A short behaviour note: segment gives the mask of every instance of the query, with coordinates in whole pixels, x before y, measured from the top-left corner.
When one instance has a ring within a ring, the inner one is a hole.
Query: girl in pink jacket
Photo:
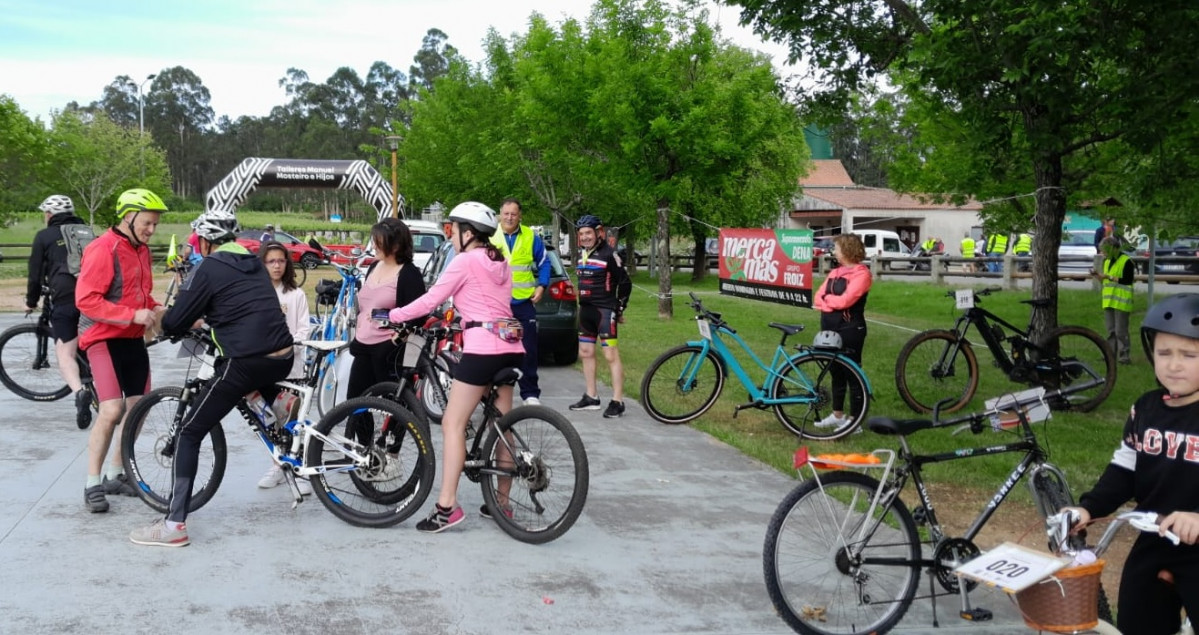
[[[813,306],[821,312],[821,330],[830,330],[841,334],[843,348],[842,353],[861,365],[863,347],[867,332],[864,311],[872,281],[870,270],[862,262],[865,256],[865,250],[860,237],[854,234],[842,234],[834,238],[833,256],[840,265],[832,270],[814,296]],[[832,374],[832,414],[814,424],[819,427],[831,427],[840,428],[855,422],[863,414],[865,397],[858,382],[851,382],[841,366],[834,366]],[[850,386],[850,411],[847,415],[844,409],[846,386]]]
[[[489,388],[493,377],[501,369],[521,366],[524,355],[520,334],[510,328],[520,324],[514,321],[511,309],[511,278],[505,257],[488,240],[498,227],[495,212],[481,203],[465,202],[455,207],[448,216],[453,225],[450,239],[457,253],[435,284],[422,296],[408,304],[389,311],[389,321],[396,323],[427,315],[452,295],[455,308],[463,320],[463,355],[456,368],[442,422],[443,442],[443,479],[437,503],[429,517],[417,524],[417,530],[428,533],[438,533],[461,522],[465,515],[457,502],[456,493],[466,454],[465,430],[471,413]],[[499,388],[497,407],[503,414],[511,410],[513,386],[503,386]],[[498,494],[501,507],[506,506],[507,484],[501,483]]]

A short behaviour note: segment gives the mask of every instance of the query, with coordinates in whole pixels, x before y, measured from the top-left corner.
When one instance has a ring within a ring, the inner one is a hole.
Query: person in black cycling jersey
[[[185,523],[197,469],[201,441],[247,393],[258,390],[270,401],[277,392],[274,383],[286,378],[293,365],[293,340],[270,279],[259,258],[234,241],[239,227],[233,213],[221,210],[208,210],[196,221],[195,228],[204,258],[182,285],[174,304],[162,317],[163,332],[172,336],[186,333],[202,317],[210,328],[218,345],[214,376],[195,399],[181,425],[173,466],[172,492],[166,517],[130,533],[130,541],[143,545],[177,547],[190,544]]]
[[[599,342],[609,365],[613,387],[613,398],[602,415],[606,418],[616,418],[624,415],[623,392],[623,368],[617,347],[617,324],[624,321],[622,315],[631,294],[632,284],[619,258],[603,238],[601,220],[593,215],[583,215],[576,224],[581,252],[577,267],[579,300],[579,355],[583,363],[586,391],[579,401],[569,406],[571,410],[599,410],[600,404],[596,375],[595,345]]]
[[[52,195],[45,199],[37,208],[44,212],[47,227],[39,231],[33,240],[29,262],[26,302],[26,315],[35,310],[41,297],[43,284],[49,286],[51,293],[51,330],[55,339],[55,351],[59,373],[74,394],[77,427],[85,430],[92,422],[91,410],[92,394],[83,386],[76,360],[80,314],[75,302],[76,276],[69,271],[67,263],[68,255],[62,231],[64,225],[84,225],[84,221],[75,214],[72,200],[66,195]]]

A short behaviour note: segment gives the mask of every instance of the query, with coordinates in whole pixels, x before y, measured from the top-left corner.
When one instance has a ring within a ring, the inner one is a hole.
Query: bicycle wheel
[[[68,395],[72,392],[59,373],[54,340],[48,329],[37,324],[29,323],[12,327],[0,334],[0,382],[21,398],[37,401],[55,401]]]
[[[584,508],[589,488],[589,465],[583,442],[569,420],[556,411],[544,406],[523,406],[512,410],[498,422],[499,432],[491,425],[481,447],[486,466],[480,470],[483,498],[495,521],[507,534],[520,541],[532,544],[546,543],[563,535],[575,522]]]
[[[1057,471],[1049,469],[1038,469],[1033,473],[1031,482],[1036,504],[1043,518],[1053,515],[1065,507],[1074,506],[1074,500],[1068,485]],[[1098,618],[1109,622],[1113,621],[1110,603],[1104,589],[1101,585],[1098,592]],[[1086,548],[1086,534],[1084,532],[1068,538],[1067,548],[1077,551]],[[1060,553],[1062,546],[1058,544],[1050,537],[1047,542],[1050,553]]]
[[[977,359],[969,343],[959,339],[955,333],[947,330],[930,330],[918,334],[906,343],[897,358],[895,374],[896,386],[903,401],[915,412],[924,413],[932,412],[937,403],[947,398],[956,400],[941,407],[940,413],[950,413],[961,409],[973,398],[979,382],[979,371]]]
[[[775,398],[798,397],[805,399],[800,403],[777,404],[772,407],[778,420],[790,431],[800,437],[819,440],[835,440],[852,433],[867,416],[870,396],[865,379],[857,369],[836,354],[823,351],[809,351],[792,357],[778,369],[769,394]],[[843,403],[844,421],[837,426],[820,427],[819,423],[834,411],[833,394],[834,372],[847,378]],[[861,401],[860,405],[854,406],[855,394]]]
[[[718,356],[709,350],[705,356],[701,347],[693,345],[684,345],[666,351],[651,364],[642,381],[640,392],[642,406],[652,418],[662,423],[673,424],[687,423],[701,416],[712,407],[721,393],[725,380],[725,370]]]
[[[336,369],[337,353],[328,353],[323,355],[317,360],[318,368],[318,384],[315,398],[318,415],[323,417],[335,407],[339,380]]]
[[[1090,329],[1078,326],[1065,326],[1052,330],[1039,347],[1042,357],[1036,361],[1036,384],[1051,389],[1067,389],[1072,386],[1100,379],[1102,383],[1091,389],[1072,393],[1062,398],[1051,400],[1048,405],[1056,409],[1065,409],[1088,412],[1099,406],[1110,394],[1114,387],[1117,376],[1116,358],[1101,336]]]
[[[419,419],[429,422],[429,418],[422,404],[411,387],[406,387],[401,391],[399,382],[388,381],[375,384],[368,388],[361,396],[380,397],[396,402],[408,410]]]
[[[431,424],[440,424],[448,401],[448,394],[453,380],[447,362],[439,356],[434,359],[433,366],[433,373],[422,377],[417,385],[417,394]]]
[[[156,511],[166,513],[172,489],[177,421],[183,414],[181,399],[183,389],[179,387],[164,387],[152,391],[141,398],[130,410],[126,417],[120,441],[124,467],[141,500]],[[201,508],[212,499],[221,484],[226,467],[228,450],[222,426],[218,424],[205,437],[201,444],[197,471],[188,510],[192,512]]]
[[[885,508],[871,504],[880,482],[860,473],[844,472],[822,475],[823,491],[813,479],[800,484],[783,499],[770,520],[764,545],[763,562],[767,590],[777,611],[791,628],[806,635],[831,635],[885,633],[903,617],[913,601],[919,579],[920,538],[910,513],[898,498]]]
[[[324,471],[309,478],[315,495],[330,512],[349,524],[365,527],[387,527],[402,522],[420,508],[432,490],[435,473],[435,458],[427,424],[395,402],[377,397],[360,397],[347,400],[334,408],[319,421],[305,451],[305,467],[314,467]],[[355,460],[350,452],[365,457],[362,461]]]

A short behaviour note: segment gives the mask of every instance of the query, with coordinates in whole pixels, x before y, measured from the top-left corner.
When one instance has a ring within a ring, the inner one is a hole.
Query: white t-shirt
[[[281,308],[284,313],[289,332],[297,343],[295,347],[295,356],[292,371],[288,374],[288,378],[301,378],[304,374],[304,367],[303,348],[297,344],[301,339],[307,339],[312,327],[310,323],[310,313],[307,296],[300,288],[285,292],[282,284],[275,284],[275,290],[279,298]]]

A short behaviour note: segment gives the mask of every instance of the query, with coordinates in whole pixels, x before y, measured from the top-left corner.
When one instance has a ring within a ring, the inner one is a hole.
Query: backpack
[[[69,273],[77,277],[81,270],[81,262],[84,249],[97,236],[88,224],[65,224],[60,226],[64,245],[67,251],[66,265]]]

